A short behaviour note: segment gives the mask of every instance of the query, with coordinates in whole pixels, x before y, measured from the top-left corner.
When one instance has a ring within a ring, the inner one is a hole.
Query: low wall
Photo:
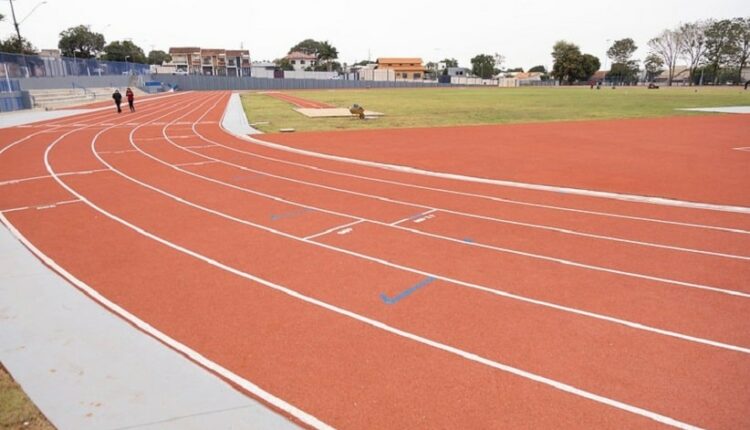
[[[14,91],[10,92],[6,92],[0,93],[0,112],[7,112],[31,108],[31,97],[27,91]]]
[[[265,90],[309,89],[364,88],[415,88],[449,86],[433,82],[424,84],[420,81],[366,81],[329,79],[331,80],[309,79],[275,79],[248,77],[234,77],[189,75],[185,76],[175,75],[153,75],[151,79],[176,87],[181,90]]]
[[[24,78],[18,79],[21,89],[26,90],[65,89],[77,86],[88,88],[101,88],[105,87],[122,88],[129,86],[130,80],[130,76],[126,75],[111,75],[107,76],[76,76],[56,77],[34,78]]]

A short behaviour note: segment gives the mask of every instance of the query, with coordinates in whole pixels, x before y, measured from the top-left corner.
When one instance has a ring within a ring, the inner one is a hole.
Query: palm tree
[[[320,43],[317,55],[318,61],[325,62],[327,65],[328,71],[331,71],[332,66],[331,61],[338,58],[338,50],[327,41],[324,41]]]

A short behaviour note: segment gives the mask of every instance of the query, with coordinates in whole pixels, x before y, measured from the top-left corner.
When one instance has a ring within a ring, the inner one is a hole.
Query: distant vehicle
[[[188,72],[185,70],[177,70],[172,74],[175,75],[188,75]]]

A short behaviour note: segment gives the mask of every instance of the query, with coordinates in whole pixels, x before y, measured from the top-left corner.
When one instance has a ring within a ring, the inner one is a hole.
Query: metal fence
[[[46,77],[127,75],[133,74],[141,75],[150,73],[149,65],[136,63],[125,62],[103,61],[92,58],[86,59],[62,57],[27,55],[0,53],[0,77],[21,78]]]
[[[266,89],[271,90],[304,89],[369,88],[419,88],[445,86],[450,86],[433,82],[424,83],[420,81],[368,81],[332,79],[328,80],[312,79],[284,79],[241,77],[208,76],[194,75],[169,75],[159,74],[151,76],[154,81],[159,81],[169,86],[182,90],[259,90]]]

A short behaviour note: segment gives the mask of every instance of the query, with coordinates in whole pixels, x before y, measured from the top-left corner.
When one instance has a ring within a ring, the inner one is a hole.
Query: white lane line
[[[116,169],[98,156],[95,150],[95,140],[92,144],[92,151],[97,158],[119,175],[130,181],[168,197],[178,202],[238,223],[246,225],[297,241],[310,244],[337,252],[349,255],[397,269],[446,281],[454,284],[481,291],[495,295],[578,315],[585,316],[635,329],[651,332],[687,341],[750,354],[750,349],[743,347],[662,329],[627,320],[565,306],[514,294],[501,290],[463,281],[391,262],[378,258],[299,237],[265,226],[232,216],[192,202],[132,177]],[[727,294],[748,296],[747,294],[728,290]],[[135,142],[131,140],[131,145],[137,148]],[[155,157],[145,154],[158,161]],[[135,130],[135,129],[131,133],[131,137]]]
[[[183,354],[189,359],[212,372],[222,377],[271,405],[293,416],[311,427],[318,429],[334,429],[327,424],[272,395],[251,382],[211,360],[184,344],[165,334],[108,299],[93,288],[77,278],[36,247],[11,224],[4,215],[0,212],[0,220],[18,240],[22,242],[32,253],[49,267],[77,288],[114,313],[129,322],[142,331],[152,336],[173,349]]]
[[[351,232],[353,229],[346,227],[350,227],[365,221],[361,219],[356,221],[337,226],[315,234],[307,236],[303,239],[310,240],[322,236],[326,235],[335,231],[339,234],[342,234],[341,231],[348,230],[347,233]]]
[[[135,152],[134,150],[111,150],[109,151],[102,151],[99,153],[106,154],[119,154]]]
[[[188,162],[184,163],[174,164],[174,166],[180,166],[178,167],[189,166],[194,166],[217,163],[215,162],[217,161],[208,160],[206,161]]]
[[[750,147],[738,147],[732,149],[742,151],[749,152],[750,152]]]
[[[57,141],[47,148],[44,158],[47,169],[57,182],[92,208],[111,219],[150,239],[218,268],[248,280],[255,282],[303,301],[348,317],[373,327],[455,355],[463,358],[555,388],[562,391],[647,418],[664,424],[683,429],[697,429],[697,427],[670,417],[574,387],[570,385],[477,355],[473,353],[405,331],[337,306],[309,297],[291,289],[242,271],[169,241],[110,213],[87,199],[68,186],[64,181],[56,176],[49,163],[49,153]],[[248,391],[259,396],[270,403],[308,424],[317,428],[329,428],[326,424],[257,387],[253,385]],[[171,341],[170,345],[183,351],[189,351],[191,358],[196,356],[208,365],[215,365],[222,375],[231,380],[246,380],[199,355],[185,346],[164,335],[133,316],[128,315],[140,323],[139,327],[149,328],[167,340]],[[96,155],[95,144],[100,134],[97,134],[91,142]],[[122,315],[126,315],[124,309],[120,308]],[[2,222],[7,222],[4,217]],[[94,289],[88,289],[95,293]]]
[[[515,204],[550,209],[601,216],[674,225],[685,227],[707,229],[740,234],[750,234],[750,231],[739,229],[678,222],[584,210],[521,202],[484,195],[460,192],[416,185],[338,172],[294,162],[273,158],[233,148],[207,138],[196,131],[197,135],[204,140],[231,151],[284,164],[297,166],[316,171],[377,182],[447,193],[449,194],[475,197],[498,202]],[[733,258],[750,259],[748,256],[737,256],[730,254],[650,242],[633,240],[610,236],[582,232],[558,227],[529,223],[447,209],[437,206],[433,208],[443,212],[501,223],[521,226],[598,239],[607,240],[673,250]],[[384,201],[429,209],[430,207],[412,202],[352,191],[339,188],[325,186],[321,184],[284,177],[276,176],[266,173],[264,174],[281,179],[333,190],[354,195],[362,195]],[[232,163],[224,161],[225,164],[239,166]]]
[[[71,200],[66,200],[44,205],[30,206],[19,207],[0,210],[0,213],[9,213],[27,210],[33,209],[40,210],[51,209],[60,206],[80,202],[80,199],[73,199]]]
[[[748,230],[710,225],[683,222],[637,216],[625,215],[607,212],[579,209],[561,206],[534,203],[486,195],[480,194],[426,186],[347,173],[323,168],[311,165],[276,158],[238,149],[218,143],[204,137],[198,133],[204,140],[213,142],[222,147],[231,151],[248,155],[254,157],[268,160],[340,176],[350,177],[374,182],[383,183],[450,194],[483,199],[491,201],[533,207],[599,216],[648,222],[722,231],[743,234],[750,234]],[[220,128],[230,135],[240,139],[247,140],[247,136],[237,135],[224,128],[220,121]],[[249,140],[254,143],[256,139]]]
[[[436,212],[437,210],[439,210],[434,208],[427,211],[401,219],[391,223],[388,224],[391,226],[398,226],[398,225],[407,221],[414,220]]]
[[[212,147],[216,147],[218,145],[212,144],[208,145],[204,145],[188,146],[183,146],[180,148],[197,149],[208,148]]]
[[[388,170],[439,178],[457,180],[465,182],[480,183],[500,186],[550,192],[560,194],[567,194],[647,204],[706,210],[746,214],[750,214],[750,207],[739,206],[687,201],[662,197],[653,197],[631,194],[537,184],[506,180],[490,179],[458,174],[431,171],[407,166],[403,166],[356,159],[294,148],[266,141],[249,136],[239,135],[239,137],[260,145],[288,152],[320,158]]]
[[[51,175],[43,175],[41,176],[15,179],[11,180],[0,182],[0,186],[12,185],[25,182],[38,180],[45,179],[51,179]],[[110,169],[92,169],[94,170],[78,171],[66,172],[58,174],[58,176],[83,175],[91,174],[101,172],[106,172]]]
[[[248,380],[237,375],[216,363],[204,357],[190,348],[154,328],[107,299],[92,288],[74,277],[53,261],[45,256],[45,262],[56,270],[84,291],[109,308],[144,331],[163,341],[167,345],[183,353],[193,361],[229,380],[275,407],[293,416],[306,424],[318,429],[332,429],[329,425],[283,400],[262,389]],[[152,235],[144,230],[103,210],[68,186],[53,169],[49,160],[49,152],[68,134],[66,133],[58,138],[48,146],[44,154],[45,167],[58,184],[78,197],[90,207],[110,218],[141,234],[153,239],[162,244],[168,244],[165,240]],[[8,221],[1,213],[0,218],[19,238],[24,237]],[[92,139],[92,150],[100,136],[109,129],[105,128],[98,132]],[[41,256],[45,255],[26,241],[27,246]],[[179,250],[184,249],[188,255],[195,256],[196,254],[183,248],[173,248]],[[211,99],[199,102],[197,110]],[[156,119],[175,113],[173,109]],[[130,137],[132,139],[133,133],[138,128],[131,130]]]

